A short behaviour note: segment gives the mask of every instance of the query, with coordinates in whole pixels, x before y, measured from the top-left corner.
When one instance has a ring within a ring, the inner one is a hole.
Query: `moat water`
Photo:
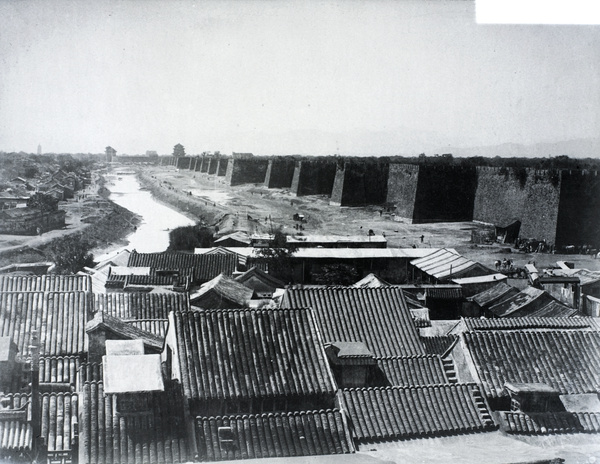
[[[134,173],[118,172],[120,173],[107,176],[106,188],[111,192],[109,198],[117,204],[141,216],[142,222],[133,233],[126,237],[127,245],[118,247],[113,246],[95,254],[96,262],[105,259],[123,249],[134,250],[141,252],[158,252],[166,250],[169,244],[169,233],[173,228],[194,224],[193,220],[164,204],[157,202],[149,191],[143,190]]]

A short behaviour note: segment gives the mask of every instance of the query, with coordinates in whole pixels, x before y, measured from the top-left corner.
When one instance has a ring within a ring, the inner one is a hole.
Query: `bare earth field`
[[[173,167],[157,166],[144,169],[145,173],[154,176],[159,182],[167,182],[173,189],[189,193],[205,200],[205,207],[211,214],[236,213],[241,217],[251,216],[264,225],[261,231],[268,232],[271,228],[271,220],[274,227],[282,225],[286,233],[295,234],[293,215],[297,213],[304,214],[307,220],[302,231],[306,234],[366,235],[370,229],[377,235],[385,234],[389,247],[453,247],[460,253],[493,269],[495,260],[506,258],[512,259],[516,267],[534,261],[538,267],[547,267],[561,260],[575,262],[576,266],[593,270],[600,270],[600,261],[590,256],[528,253],[519,252],[506,245],[474,245],[470,243],[471,230],[483,226],[471,222],[416,224],[394,221],[390,215],[380,214],[381,208],[377,206],[355,207],[344,207],[330,206],[325,195],[296,197],[287,189],[268,189],[260,184],[248,184],[232,187],[226,185],[223,177],[209,176],[205,173],[182,170],[178,171]],[[425,236],[421,244],[421,235]]]

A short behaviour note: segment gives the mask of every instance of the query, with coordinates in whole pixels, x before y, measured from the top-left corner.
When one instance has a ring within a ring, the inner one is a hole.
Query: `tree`
[[[292,261],[291,259],[297,247],[290,246],[287,242],[287,235],[279,229],[275,233],[270,247],[262,248],[257,248],[257,256],[261,258],[267,265],[269,274],[285,281],[291,281],[293,276]]]
[[[80,235],[74,235],[65,239],[54,241],[49,247],[49,251],[50,259],[55,263],[57,272],[61,274],[74,274],[86,267],[91,267],[94,265],[93,256],[90,252],[94,244]]]
[[[313,274],[312,279],[315,284],[322,285],[342,285],[347,286],[356,283],[359,279],[359,274],[357,270],[354,266],[347,264],[339,263],[337,264],[323,265],[320,273]]]
[[[37,192],[28,199],[27,204],[29,208],[37,209],[43,212],[53,211],[57,209],[58,205],[58,201],[53,197],[49,195],[39,192]]]
[[[193,226],[185,226],[176,228],[169,233],[169,244],[168,251],[192,251],[196,248],[207,248],[213,246],[213,230],[207,227],[199,225],[195,225]]]
[[[173,156],[177,157],[181,157],[186,155],[184,146],[180,144],[176,144],[174,147],[173,154]]]

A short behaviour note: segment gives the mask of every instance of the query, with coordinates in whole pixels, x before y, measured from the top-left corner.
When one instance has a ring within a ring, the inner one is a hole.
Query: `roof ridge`
[[[290,411],[284,411],[270,412],[247,414],[217,415],[219,416],[196,416],[195,420],[205,420],[242,419],[246,418],[248,419],[262,417],[291,417],[312,414],[310,415],[320,414],[337,413],[335,412],[341,413],[341,409],[337,408],[327,408],[329,409]]]

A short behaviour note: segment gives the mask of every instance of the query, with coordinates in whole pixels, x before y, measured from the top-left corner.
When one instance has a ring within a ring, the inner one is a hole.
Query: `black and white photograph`
[[[591,464],[600,462],[600,8],[582,0],[221,0],[0,0],[0,464],[184,464],[249,460],[258,464]]]

